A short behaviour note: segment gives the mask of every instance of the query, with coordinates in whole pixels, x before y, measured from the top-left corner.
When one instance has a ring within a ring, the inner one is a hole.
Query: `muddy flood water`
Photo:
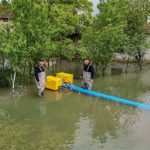
[[[150,150],[150,110],[146,110],[102,99],[78,93],[64,89],[60,91],[53,92],[55,91],[46,90],[43,98],[39,98],[37,95],[35,86],[34,86],[16,88],[14,92],[8,88],[0,88],[0,150]],[[133,73],[111,76],[95,79],[93,87],[93,91],[99,91],[107,94],[129,99],[150,105],[150,71],[148,70],[141,73]],[[80,81],[75,79],[74,84],[76,85],[80,85]]]

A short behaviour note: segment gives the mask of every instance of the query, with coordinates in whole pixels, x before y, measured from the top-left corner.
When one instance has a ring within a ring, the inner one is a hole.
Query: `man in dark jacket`
[[[44,60],[39,60],[38,65],[37,64],[34,68],[34,72],[36,84],[38,91],[39,96],[42,96],[44,93],[45,85],[45,81],[46,75],[44,65],[45,64]]]
[[[83,87],[87,89],[91,90],[94,77],[94,68],[92,64],[91,65],[89,59],[84,59],[83,72]]]

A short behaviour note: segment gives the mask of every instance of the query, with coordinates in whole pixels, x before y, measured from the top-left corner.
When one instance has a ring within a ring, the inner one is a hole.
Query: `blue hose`
[[[80,87],[75,86],[70,84],[66,84],[66,86],[67,88],[77,92],[79,92],[90,95],[98,97],[109,100],[116,102],[118,102],[128,105],[141,108],[145,109],[150,110],[150,105],[146,105],[138,102],[133,102],[135,101],[128,100],[121,98],[113,96],[112,96],[98,92],[97,92],[90,90],[84,89]]]

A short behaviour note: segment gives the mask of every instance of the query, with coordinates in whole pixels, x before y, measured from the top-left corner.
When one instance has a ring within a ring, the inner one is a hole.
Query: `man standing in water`
[[[94,77],[94,68],[92,64],[91,65],[89,59],[84,59],[83,72],[83,88],[85,88],[91,90]]]
[[[43,96],[44,94],[45,85],[45,81],[46,75],[44,65],[45,64],[44,60],[40,59],[42,60],[39,60],[38,65],[37,64],[34,68],[34,72],[36,84],[38,91],[39,96]]]

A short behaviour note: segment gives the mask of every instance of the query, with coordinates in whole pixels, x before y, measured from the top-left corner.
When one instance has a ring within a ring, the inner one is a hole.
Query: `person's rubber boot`
[[[38,90],[38,94],[41,98],[42,94],[41,90]]]
[[[45,91],[41,92],[41,96],[44,96],[44,92]]]

